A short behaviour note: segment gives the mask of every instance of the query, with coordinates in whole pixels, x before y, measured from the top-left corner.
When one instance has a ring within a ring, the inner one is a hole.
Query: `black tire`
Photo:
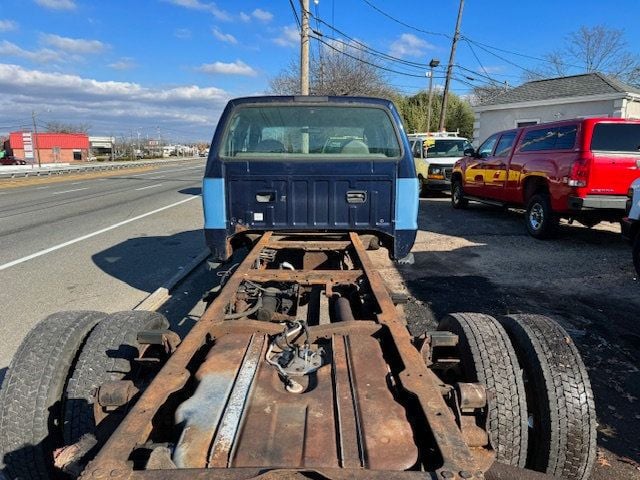
[[[418,175],[419,187],[420,188],[419,197],[423,198],[427,196],[428,192],[424,178],[422,175]]]
[[[464,377],[461,381],[482,383],[487,387],[488,411],[487,426],[492,444],[497,454],[497,461],[510,465],[524,467],[527,455],[528,432],[526,396],[521,370],[514,350],[507,334],[496,319],[488,315],[476,313],[457,313],[446,316],[438,325],[438,329],[452,332],[460,336],[457,350],[461,360]]]
[[[633,263],[638,276],[640,276],[640,234],[639,232],[636,236],[634,243],[633,242],[632,253]]]
[[[104,313],[89,311],[68,311],[51,315],[36,325],[25,337],[12,360],[0,392],[0,466],[9,480],[18,478],[26,480],[53,478],[53,450],[62,446],[62,398],[70,371],[87,336],[99,321],[106,317]]]
[[[502,317],[500,321],[510,336],[525,374],[525,383],[532,426],[529,432],[529,452],[527,462],[528,468],[570,480],[587,480],[590,476],[596,453],[596,414],[592,392],[586,368],[576,347],[566,331],[548,317],[522,314]]]
[[[167,320],[161,313],[146,311],[124,311],[111,314],[97,325],[89,336],[70,377],[65,394],[65,409],[63,431],[65,444],[75,444],[83,434],[95,432],[94,406],[90,403],[92,390],[106,382],[120,380],[132,375],[132,360],[137,357],[139,350],[137,339],[137,332],[144,330],[166,329],[170,326]],[[137,379],[131,378],[135,384]]]
[[[459,179],[454,179],[451,184],[451,204],[454,209],[465,209],[468,205],[469,201],[464,197],[464,191],[462,183]]]
[[[528,201],[525,216],[525,222],[528,233],[533,237],[537,239],[546,239],[554,237],[557,231],[559,220],[555,213],[553,212],[549,195],[545,193],[540,193],[532,196]]]

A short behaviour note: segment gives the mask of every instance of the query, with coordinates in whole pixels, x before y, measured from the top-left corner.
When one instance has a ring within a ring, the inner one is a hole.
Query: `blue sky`
[[[298,55],[297,27],[289,1],[125,0],[0,0],[0,135],[27,125],[34,110],[41,125],[49,121],[90,124],[92,134],[129,135],[137,131],[148,137],[161,136],[179,141],[210,139],[221,110],[229,98],[263,93],[272,77]],[[592,0],[521,2],[466,0],[461,33],[474,43],[460,42],[456,56],[457,76],[466,82],[455,81],[451,87],[458,94],[469,93],[470,84],[481,85],[488,77],[514,85],[522,82],[523,69],[537,66],[541,62],[524,56],[538,57],[562,44],[565,35],[581,26],[601,24],[623,29],[631,51],[640,54],[640,30],[637,26],[640,4],[639,0],[619,0],[614,3]],[[432,57],[447,62],[459,1],[319,0],[317,6],[311,1],[311,13],[325,23],[317,23],[312,17],[312,26],[325,35],[351,42],[332,31],[328,25],[379,51],[410,62],[427,63]],[[408,95],[425,88],[424,67],[382,62],[383,66],[415,76],[388,73],[389,82]],[[375,10],[372,5],[400,21],[404,26]],[[298,0],[291,1],[299,9]]]

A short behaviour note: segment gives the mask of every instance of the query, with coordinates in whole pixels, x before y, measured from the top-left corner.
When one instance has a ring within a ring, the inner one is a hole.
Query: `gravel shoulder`
[[[581,352],[589,372],[594,391],[598,416],[598,456],[593,479],[618,478],[640,478],[640,446],[637,441],[640,428],[640,330],[637,323],[640,311],[640,285],[631,261],[631,249],[620,237],[619,226],[605,223],[590,229],[578,225],[563,224],[557,239],[545,241],[535,240],[526,233],[522,213],[514,210],[509,211],[472,203],[468,210],[452,210],[448,196],[421,200],[418,238],[414,248],[415,264],[397,267],[412,297],[406,307],[410,330],[416,334],[433,327],[446,313],[471,311],[491,314],[538,313],[553,317],[567,329]]]

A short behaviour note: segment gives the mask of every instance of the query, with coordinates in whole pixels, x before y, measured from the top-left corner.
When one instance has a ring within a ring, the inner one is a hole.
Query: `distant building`
[[[115,138],[108,136],[89,136],[90,154],[90,159],[103,160],[113,160]]]
[[[39,154],[41,163],[66,163],[82,161],[87,161],[89,156],[89,139],[87,135],[82,133],[75,133],[71,134],[61,133],[40,133],[36,134],[29,132],[12,132],[9,136],[9,140],[5,143],[5,147],[11,155],[17,158],[23,158],[29,163],[37,163]]]
[[[474,142],[477,145],[495,132],[533,124],[575,118],[599,117],[640,118],[640,89],[623,83],[609,76],[597,72],[592,73],[527,82],[520,86],[503,92],[475,107]]]

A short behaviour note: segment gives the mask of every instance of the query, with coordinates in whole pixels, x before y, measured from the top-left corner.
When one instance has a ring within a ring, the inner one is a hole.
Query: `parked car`
[[[451,181],[451,176],[455,162],[463,156],[472,154],[473,148],[468,139],[458,136],[458,132],[440,132],[436,133],[420,133],[408,134],[422,193],[430,191],[441,191],[450,189]]]
[[[625,238],[631,242],[632,246],[632,256],[635,269],[640,277],[640,177],[633,182],[628,192],[627,211],[627,215],[622,222],[622,233]]]
[[[10,155],[0,158],[0,164],[3,165],[25,165],[26,163],[25,159],[15,157]]]
[[[452,207],[464,208],[470,200],[505,206],[524,207],[526,211],[525,221],[528,232],[536,238],[547,238],[553,235],[560,218],[574,219],[589,227],[603,221],[620,221],[624,215],[628,189],[632,181],[640,175],[640,121],[611,118],[590,118],[569,120],[525,127],[496,133],[485,140],[471,157],[465,157],[456,163],[452,177]]]

